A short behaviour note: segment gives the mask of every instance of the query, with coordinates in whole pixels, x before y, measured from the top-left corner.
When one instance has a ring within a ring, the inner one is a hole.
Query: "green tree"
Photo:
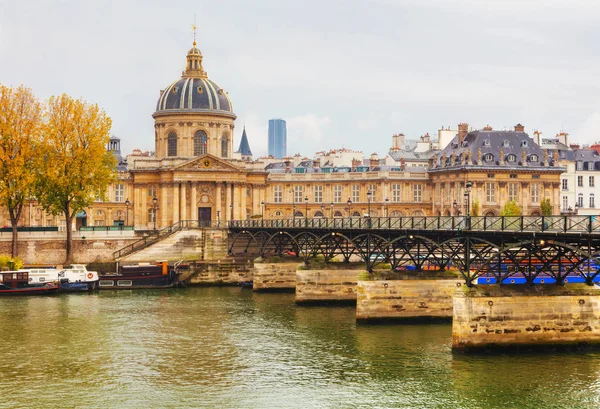
[[[42,150],[44,158],[36,189],[36,196],[45,210],[53,214],[63,214],[66,221],[66,263],[72,262],[72,223],[76,213],[91,205],[98,195],[103,195],[109,184],[116,179],[116,161],[112,153],[106,150],[110,137],[111,119],[96,105],[89,104],[80,99],[76,100],[64,94],[59,97],[52,97],[47,101],[46,115],[42,138]]]
[[[551,203],[549,198],[544,198],[541,202],[541,211],[543,216],[551,216],[553,211]]]
[[[480,212],[480,204],[479,200],[475,200],[472,205],[471,211],[471,215],[474,216],[479,216]]]
[[[520,216],[521,214],[521,209],[516,203],[516,201],[510,201],[505,203],[504,207],[503,207],[500,215],[503,216]]]
[[[30,199],[34,187],[35,179],[38,150],[42,113],[41,105],[30,89],[23,86],[14,89],[0,84],[0,205],[7,208],[12,228],[12,244],[11,255],[16,258],[18,251],[18,224],[21,217],[25,201]]]

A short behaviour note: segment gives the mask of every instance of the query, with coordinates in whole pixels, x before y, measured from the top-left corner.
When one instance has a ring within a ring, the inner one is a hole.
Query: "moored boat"
[[[43,295],[56,294],[59,290],[59,286],[53,283],[39,284],[29,284],[29,273],[26,271],[7,271],[5,272],[0,272],[0,296],[39,295]]]
[[[74,264],[69,267],[63,269],[49,268],[31,268],[19,270],[29,272],[29,283],[32,284],[58,283],[62,292],[78,292],[94,290],[97,286],[99,278],[98,273],[94,271],[88,271],[85,265],[81,264]]]
[[[135,265],[120,266],[118,273],[104,274],[101,275],[98,283],[101,290],[108,289],[132,289],[155,288],[170,288],[178,285],[178,280],[174,265],[170,267],[167,261],[159,261],[154,264],[146,263]]]

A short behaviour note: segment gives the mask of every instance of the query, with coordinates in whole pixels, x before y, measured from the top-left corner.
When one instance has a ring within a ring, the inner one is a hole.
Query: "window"
[[[509,201],[515,201],[515,203],[518,199],[518,183],[509,183],[508,186],[508,191]]]
[[[486,182],[485,186],[486,196],[486,201],[489,202],[495,202],[495,184],[490,182]]]
[[[156,196],[157,192],[157,190],[156,185],[149,185],[148,190],[148,195],[149,197],[153,197]]]
[[[579,176],[577,177],[578,183],[578,187],[583,187],[583,176]]]
[[[360,202],[360,185],[352,185],[352,202],[356,203],[359,202]]]
[[[595,200],[593,192],[591,195],[590,193],[589,200],[589,207],[591,208],[595,208]]]
[[[534,154],[531,154],[529,158],[530,162],[537,162],[538,160],[538,156]]]
[[[503,143],[503,147],[509,147],[510,145],[509,146],[509,142],[508,140],[504,140]]]
[[[577,161],[577,170],[583,170],[583,162],[581,161]]]
[[[510,178],[512,179],[516,179],[517,177],[517,175],[515,174],[510,174]]]
[[[494,158],[494,156],[490,153],[488,153],[484,155],[484,161],[487,162],[492,162]]]
[[[493,174],[487,174],[487,177],[489,178],[493,178],[496,176]]]
[[[563,196],[562,199],[562,207],[563,211],[567,211],[568,209],[568,196]]]
[[[490,146],[490,141],[491,140],[488,139],[484,140],[484,146]]]
[[[540,175],[532,175],[532,179],[539,179],[540,177]]]
[[[335,187],[334,185],[333,195],[334,193],[333,200],[335,203],[339,203],[341,202],[342,192],[342,186],[340,185],[336,185]]]
[[[322,203],[323,201],[323,190],[321,185],[318,185],[314,186],[314,202],[317,203]]]
[[[282,186],[273,186],[273,199],[274,203],[282,203],[282,196],[283,190]]]
[[[578,195],[578,200],[577,204],[579,208],[583,208],[583,195],[584,194],[580,193]]]
[[[564,191],[568,191],[568,179],[562,179],[562,190]]]
[[[301,186],[295,185],[294,188],[294,201],[295,203],[299,203],[303,202],[303,187]]]
[[[532,203],[539,203],[540,201],[540,185],[537,183],[532,183],[530,188],[531,200]]]
[[[589,187],[594,187],[594,176],[589,176]]]
[[[369,190],[372,194],[374,199],[376,191],[377,191],[377,185],[375,184],[369,184],[368,188]]]
[[[399,184],[392,184],[392,202],[401,202],[401,185]]]
[[[521,145],[522,147],[526,147],[528,146],[528,142],[525,140],[523,141],[522,141]]]
[[[177,136],[175,132],[170,132],[168,135],[168,156],[177,156]]]
[[[422,200],[422,184],[416,184],[414,185],[413,186],[413,201],[416,202],[421,202]]]
[[[149,208],[148,211],[148,223],[152,223],[156,222],[156,216],[155,209],[151,208]]]
[[[115,202],[123,202],[124,192],[124,185],[122,184],[116,184],[115,187]]]
[[[206,133],[202,130],[198,130],[194,135],[193,142],[194,156],[197,156],[202,155],[207,153],[207,137]]]
[[[227,134],[223,134],[222,136],[221,143],[221,155],[223,158],[227,158],[228,156],[229,146],[229,142]]]
[[[516,162],[516,155],[512,154],[508,154],[510,155],[507,155],[507,161],[510,162]]]

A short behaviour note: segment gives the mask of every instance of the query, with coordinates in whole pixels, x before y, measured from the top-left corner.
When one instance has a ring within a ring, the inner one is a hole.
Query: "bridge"
[[[261,256],[294,254],[308,264],[312,258],[321,257],[328,263],[335,257],[349,263],[351,257],[359,257],[365,264],[367,271],[372,272],[375,266],[388,266],[395,271],[412,269],[417,271],[455,269],[459,270],[467,285],[471,286],[481,280],[499,283],[513,283],[520,280],[528,284],[582,282],[592,285],[600,278],[600,219],[594,216],[426,216],[420,217],[352,218],[335,218],[255,219],[229,222],[230,237],[229,254],[254,253]]]

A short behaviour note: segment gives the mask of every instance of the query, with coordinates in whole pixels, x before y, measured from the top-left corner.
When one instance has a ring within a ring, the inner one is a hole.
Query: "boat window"
[[[39,277],[39,282],[45,282],[45,277]]]
[[[99,286],[102,287],[110,287],[114,286],[114,281],[112,280],[100,280],[99,282]]]
[[[132,280],[118,280],[117,282],[117,286],[132,286]]]

